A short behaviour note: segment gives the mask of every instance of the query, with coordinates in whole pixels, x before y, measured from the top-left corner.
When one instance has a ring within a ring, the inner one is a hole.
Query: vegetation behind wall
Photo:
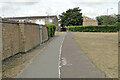
[[[49,38],[54,36],[55,35],[56,25],[54,24],[46,24],[46,25],[48,32],[48,36]]]

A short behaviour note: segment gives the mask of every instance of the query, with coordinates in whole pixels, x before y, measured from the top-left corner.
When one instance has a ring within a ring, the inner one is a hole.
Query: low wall
[[[2,44],[2,52],[3,50],[2,55],[2,59],[4,59],[14,55],[17,53],[21,52],[25,52],[40,44],[40,34],[39,25],[30,23],[29,24],[27,23],[15,23],[3,22],[2,25],[2,41],[3,39]]]

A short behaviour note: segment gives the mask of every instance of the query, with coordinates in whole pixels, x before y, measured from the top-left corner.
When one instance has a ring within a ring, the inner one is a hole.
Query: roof
[[[39,24],[27,22],[18,22],[10,20],[6,20],[2,19],[4,20],[0,21],[0,23],[5,23],[18,24],[28,24],[35,25],[39,25]]]
[[[82,16],[89,19],[90,19],[94,21],[98,21],[94,19],[86,16]]]
[[[42,18],[51,17],[49,18],[56,17],[57,19],[57,16],[55,15],[51,16],[32,16],[20,17],[7,17],[3,19],[20,19],[33,18]]]

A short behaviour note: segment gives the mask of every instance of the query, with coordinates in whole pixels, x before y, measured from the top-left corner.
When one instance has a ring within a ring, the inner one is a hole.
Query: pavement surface
[[[47,44],[43,51],[32,60],[31,64],[27,67],[25,68],[27,69],[23,70],[21,74],[16,77],[18,78],[57,78],[61,77],[59,75],[59,60],[60,62],[59,57],[61,51],[60,50],[62,49],[60,49],[62,45],[62,43],[66,34],[67,33],[62,33],[64,34],[54,37],[55,38],[51,41],[50,41],[48,45]]]
[[[78,45],[76,43],[73,37],[72,33],[69,32],[69,34],[68,32],[64,40],[62,47],[62,61],[61,74],[61,78],[105,78],[104,74],[93,65],[86,56],[80,49]]]
[[[55,38],[51,41],[49,43],[42,52],[39,52],[39,55],[38,55],[34,58],[29,66],[24,70],[22,72],[17,78],[104,78],[105,76],[90,62],[86,56],[80,49],[76,43],[73,37],[72,33],[67,32],[69,33],[64,33],[58,36],[54,37]],[[61,64],[61,68],[60,66]]]

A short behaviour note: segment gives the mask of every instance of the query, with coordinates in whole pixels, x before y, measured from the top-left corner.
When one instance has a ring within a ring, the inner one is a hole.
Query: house
[[[0,22],[2,22],[2,17],[0,15]]]
[[[98,24],[97,20],[95,20],[91,18],[84,16],[83,17],[83,26],[91,26],[89,25],[97,26]]]
[[[34,23],[42,25],[49,24],[55,24],[57,27],[57,29],[55,30],[59,31],[59,29],[60,29],[58,24],[58,20],[57,16],[30,16],[28,17],[8,17],[3,19],[5,19],[19,22],[27,22]]]

